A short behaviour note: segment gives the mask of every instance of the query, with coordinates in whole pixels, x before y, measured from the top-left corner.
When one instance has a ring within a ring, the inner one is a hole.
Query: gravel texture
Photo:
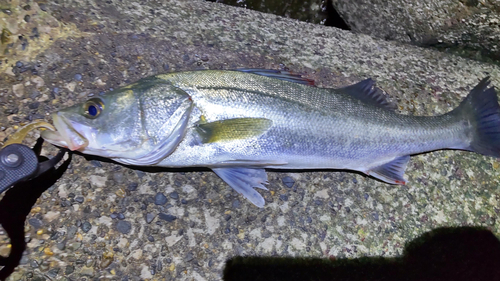
[[[497,237],[500,232],[498,221],[500,165],[497,159],[459,151],[440,151],[412,157],[407,170],[408,185],[392,186],[359,174],[342,171],[323,171],[292,173],[269,172],[269,191],[261,191],[266,201],[266,208],[259,209],[233,191],[212,172],[202,170],[151,172],[135,170],[105,161],[90,161],[76,154],[65,174],[41,195],[29,214],[25,226],[27,247],[21,264],[9,279],[96,280],[220,280],[227,259],[239,255],[353,258],[368,256],[392,257],[402,255],[404,244],[437,227],[474,225],[488,227]],[[239,67],[286,68],[315,80],[319,86],[334,87],[351,84],[367,77],[373,77],[405,114],[427,115],[442,114],[454,108],[480,79],[490,74],[493,85],[500,86],[500,67],[412,46],[373,39],[367,36],[204,1],[135,2],[131,1],[61,1],[40,4],[20,1],[10,1],[9,12],[1,11],[0,22],[9,30],[11,43],[2,46],[0,70],[0,142],[21,126],[36,118],[50,119],[50,113],[84,100],[89,94],[97,95],[147,76],[166,72],[196,69],[229,69]],[[8,242],[4,232],[0,232],[0,254],[9,253]],[[28,136],[26,143],[33,144],[37,136],[36,131]],[[42,152],[46,155],[54,154],[55,149],[47,145]],[[157,194],[163,194],[165,204],[155,204]]]

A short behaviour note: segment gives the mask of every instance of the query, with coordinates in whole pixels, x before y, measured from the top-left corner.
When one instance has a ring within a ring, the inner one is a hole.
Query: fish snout
[[[82,150],[89,145],[88,140],[77,131],[72,124],[72,122],[65,117],[59,113],[55,113],[52,115],[53,119],[53,124],[57,131],[46,131],[42,132],[42,138],[51,143],[57,146],[65,147],[73,151]]]

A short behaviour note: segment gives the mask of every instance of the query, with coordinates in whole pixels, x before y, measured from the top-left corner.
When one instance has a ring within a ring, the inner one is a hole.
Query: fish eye
[[[84,103],[83,108],[84,114],[87,118],[94,119],[98,117],[101,113],[104,108],[104,104],[101,99],[97,98],[93,98]]]

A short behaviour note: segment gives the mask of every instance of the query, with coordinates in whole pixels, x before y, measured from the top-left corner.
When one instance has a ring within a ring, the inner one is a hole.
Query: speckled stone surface
[[[233,191],[210,171],[171,171],[150,173],[74,155],[70,167],[57,183],[43,193],[34,206],[25,225],[28,246],[20,265],[9,279],[63,280],[220,280],[226,259],[239,255],[334,257],[398,256],[407,242],[432,229],[444,226],[485,225],[498,236],[500,232],[498,220],[500,165],[497,159],[466,152],[440,151],[412,157],[407,170],[408,185],[392,186],[358,174],[341,171],[286,173],[269,172],[269,192],[262,192],[266,200],[266,208],[259,209]],[[2,141],[20,126],[37,118],[48,118],[51,112],[84,100],[88,94],[97,94],[153,74],[192,69],[226,69],[239,67],[286,68],[316,80],[318,85],[326,87],[343,86],[372,76],[405,114],[428,115],[440,114],[453,109],[480,79],[490,74],[493,85],[500,86],[500,67],[398,43],[376,40],[367,36],[204,1],[166,1],[162,3],[125,1],[60,1],[55,3],[13,2],[0,13],[1,29],[10,28],[8,52],[3,54],[0,77],[0,137]],[[8,239],[3,233],[0,237],[0,255],[9,253]],[[25,142],[32,144],[38,134],[34,131]],[[56,150],[47,145],[42,153],[50,155]],[[17,29],[6,26],[6,22],[19,25]]]
[[[499,64],[500,60],[500,2],[495,0],[480,1],[474,0],[443,0],[435,1],[401,0],[382,1],[374,0],[351,1],[347,0],[333,0],[332,2],[336,9],[352,30],[378,38],[434,47],[450,52],[487,61],[493,61]]]

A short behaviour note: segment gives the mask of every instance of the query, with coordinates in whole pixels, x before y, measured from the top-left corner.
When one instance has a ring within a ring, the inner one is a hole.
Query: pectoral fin
[[[242,139],[259,136],[265,133],[272,125],[272,121],[264,118],[238,118],[223,120],[207,123],[202,123],[197,126],[197,130],[203,143],[209,143]]]
[[[410,159],[409,155],[396,158],[390,162],[387,163],[374,168],[365,173],[369,175],[388,183],[393,184],[405,184],[406,182],[403,176],[406,169],[407,164]]]
[[[262,184],[267,184],[267,175],[264,169],[250,168],[235,167],[231,168],[213,168],[212,170],[222,179],[229,185],[239,193],[245,197],[258,207],[262,208],[264,206],[265,202],[264,198],[254,189],[254,187],[259,188],[266,190],[268,189]]]

